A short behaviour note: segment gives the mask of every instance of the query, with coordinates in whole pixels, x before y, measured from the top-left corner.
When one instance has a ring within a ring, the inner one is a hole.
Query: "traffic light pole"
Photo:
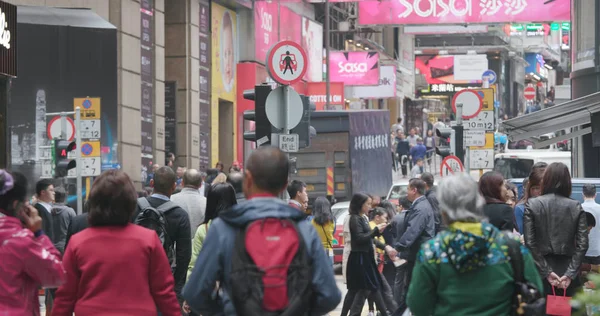
[[[77,206],[76,210],[77,214],[81,214],[83,209],[82,187],[81,166],[81,136],[80,132],[81,126],[81,111],[80,107],[76,107],[75,111],[68,112],[64,112],[46,113],[46,116],[60,116],[61,122],[61,139],[67,139],[67,115],[74,115],[75,119],[75,132],[76,150],[75,148],[76,156],[76,184]]]
[[[465,167],[467,172],[469,172],[468,164],[466,160],[464,145],[464,139],[463,114],[463,103],[456,103],[456,125],[454,129],[455,131],[455,140],[454,138],[455,146],[455,152],[454,154],[458,157]]]

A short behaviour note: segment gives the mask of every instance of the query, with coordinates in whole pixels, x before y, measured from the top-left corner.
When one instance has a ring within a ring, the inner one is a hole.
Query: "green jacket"
[[[187,278],[189,279],[190,276],[194,267],[199,254],[202,248],[204,240],[206,236],[208,228],[212,221],[210,221],[206,224],[201,224],[196,231],[192,241],[192,253],[190,261],[188,267]]]
[[[508,254],[507,238],[511,238],[488,223],[453,223],[447,231],[440,232],[435,238],[423,244],[416,261],[407,298],[407,303],[412,314],[418,316],[438,315],[443,316],[462,315],[477,316],[488,316],[509,315],[514,288],[513,273]],[[531,254],[525,246],[521,246],[523,258],[525,278],[542,292],[543,285]]]

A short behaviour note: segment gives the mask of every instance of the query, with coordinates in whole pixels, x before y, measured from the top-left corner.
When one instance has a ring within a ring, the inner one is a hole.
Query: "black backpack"
[[[298,316],[309,315],[312,296],[312,260],[301,234],[298,229],[297,222],[288,219],[266,218],[249,223],[237,233],[231,260],[232,264],[231,279],[232,288],[231,299],[239,316]]]
[[[180,207],[171,201],[167,201],[157,208],[152,207],[146,198],[138,198],[137,202],[141,210],[135,218],[134,223],[141,226],[155,231],[157,234],[162,244],[170,264],[173,263],[175,256],[173,241],[170,237],[167,230],[167,223],[166,213],[174,209]]]

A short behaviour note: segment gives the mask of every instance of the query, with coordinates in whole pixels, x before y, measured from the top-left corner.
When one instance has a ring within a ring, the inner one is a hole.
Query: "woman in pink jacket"
[[[26,202],[27,186],[27,179],[20,173],[11,173],[0,169],[0,272],[0,315],[5,316],[40,316],[38,292],[40,287],[56,288],[65,281],[65,272],[62,265],[59,251],[55,248],[50,240],[41,229],[42,225],[42,220],[36,209]]]

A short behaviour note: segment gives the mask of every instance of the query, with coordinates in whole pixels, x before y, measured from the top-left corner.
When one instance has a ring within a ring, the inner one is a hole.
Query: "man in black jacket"
[[[394,292],[395,299],[400,307],[393,315],[402,315],[406,309],[406,295],[412,276],[412,272],[418,252],[422,243],[434,237],[436,233],[435,230],[435,217],[433,208],[425,196],[426,188],[425,181],[415,178],[410,180],[408,187],[407,196],[408,200],[412,202],[410,209],[406,213],[403,224],[397,228],[397,239],[394,244],[394,248],[399,252],[399,257],[406,262],[397,268]]]
[[[425,196],[430,203],[433,209],[435,217],[435,223],[436,233],[441,231],[445,229],[445,226],[442,220],[442,217],[439,208],[439,203],[437,199],[436,188],[434,185],[434,175],[428,172],[424,172],[421,176],[421,180],[425,181],[426,187],[426,191]]]
[[[238,204],[246,200],[243,190],[243,174],[240,172],[233,172],[229,174],[227,178],[227,182],[232,185],[236,193],[236,199]]]
[[[54,201],[55,197],[54,185],[50,179],[41,179],[36,184],[36,192],[37,202],[34,206],[37,210],[39,214],[42,219],[42,229],[51,240],[53,231],[51,211],[53,207],[52,205]]]
[[[166,229],[175,250],[175,267],[173,274],[175,281],[175,290],[181,304],[181,291],[185,283],[188,265],[191,258],[191,236],[190,221],[188,213],[180,207],[176,207],[165,213],[167,224]],[[154,190],[154,192],[151,196],[146,198],[148,202],[153,208],[157,208],[163,204],[170,201],[170,197],[176,189],[177,176],[170,167],[162,167],[155,171],[154,178],[150,183]],[[139,203],[133,218],[136,218],[141,210]]]

